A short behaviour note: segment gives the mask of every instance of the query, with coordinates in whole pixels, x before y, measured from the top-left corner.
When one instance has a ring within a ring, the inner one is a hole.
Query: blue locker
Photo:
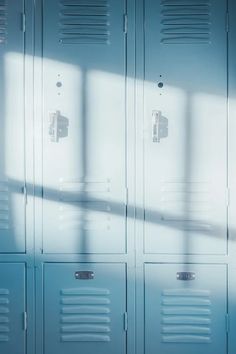
[[[161,353],[166,354],[197,354],[201,353],[208,354],[227,354],[227,285],[226,281],[227,277],[226,266],[222,265],[188,264],[145,264],[145,354]]]
[[[25,177],[24,173],[25,169],[24,142],[24,39],[24,34],[22,30],[22,15],[24,7],[24,1],[15,1],[10,3],[6,0],[1,0],[0,3],[0,105],[0,207],[0,253],[25,252],[25,204],[24,191]]]
[[[121,264],[75,263],[68,264],[45,264],[44,273],[44,354],[58,353],[59,354],[75,354],[79,353],[88,354],[94,353],[103,354],[121,354],[126,352],[126,333],[125,329],[126,307],[126,272],[125,265]]]
[[[26,329],[24,325],[25,311],[25,264],[16,264],[2,263],[0,266],[0,352],[3,354],[26,354]]]
[[[146,131],[144,152],[145,208],[145,253],[180,254],[226,254],[227,250],[227,82],[227,2],[220,0],[182,0],[145,0],[145,77],[144,100],[145,127]]]
[[[125,253],[126,247],[126,111],[125,105],[126,65],[126,37],[123,27],[123,18],[125,11],[124,2],[115,0],[79,1],[50,0],[44,1],[43,12],[43,146],[43,253]]]

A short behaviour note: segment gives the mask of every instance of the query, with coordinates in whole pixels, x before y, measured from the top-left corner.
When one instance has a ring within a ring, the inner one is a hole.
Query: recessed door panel
[[[103,354],[124,354],[126,350],[126,334],[124,326],[124,315],[126,307],[126,283],[125,266],[120,264],[72,263],[74,264],[49,264],[45,265],[44,296],[44,340],[45,354],[50,354],[53,352],[60,354],[75,354],[79,353],[88,354],[94,353]]]
[[[44,104],[43,127],[43,250],[47,253],[124,253],[126,249],[126,198],[125,129],[126,125],[125,104],[125,91],[126,53],[125,48],[126,36],[123,29],[124,2],[112,0],[103,1],[99,0],[86,2],[53,0],[44,2],[43,24],[44,28],[43,45],[43,98]]]
[[[145,353],[152,354],[157,353],[174,354],[178,353],[187,354],[197,354],[201,353],[208,354],[227,354],[226,330],[226,313],[227,309],[226,298],[227,293],[226,272],[226,265],[221,265],[165,264],[149,264],[145,266]]]
[[[1,0],[0,3],[0,100],[0,240],[0,253],[25,252],[25,223],[24,186],[25,182],[24,169],[25,164],[24,157],[24,137],[25,133],[24,128],[24,34],[22,30],[22,16],[24,5],[24,1],[18,1],[11,3],[6,0]]]
[[[0,264],[0,352],[4,354],[12,353],[17,354],[25,354],[25,333],[24,323],[25,301],[25,268],[23,264]]]
[[[227,164],[226,160],[227,144],[227,44],[226,21],[226,1],[216,0],[190,1],[161,1],[145,0],[145,173],[145,253],[162,253],[223,254],[227,252],[226,218],[227,214]]]

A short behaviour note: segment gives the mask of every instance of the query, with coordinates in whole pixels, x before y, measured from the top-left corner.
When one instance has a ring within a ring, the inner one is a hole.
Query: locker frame
[[[137,0],[136,5],[136,93],[136,162],[136,189],[135,193],[138,207],[136,211],[136,297],[136,316],[138,320],[136,323],[136,342],[137,354],[143,354],[145,346],[144,341],[144,307],[143,303],[144,293],[144,268],[145,264],[150,263],[173,264],[171,263],[208,264],[223,264],[227,266],[228,272],[227,302],[228,310],[228,324],[229,326],[227,335],[228,339],[226,348],[227,354],[234,354],[236,350],[236,340],[233,332],[236,327],[236,320],[235,316],[236,310],[236,283],[235,279],[236,265],[236,260],[235,256],[236,252],[235,233],[236,222],[235,221],[236,199],[235,175],[236,175],[235,159],[236,144],[234,135],[236,131],[235,111],[236,83],[235,79],[236,75],[235,65],[236,57],[236,45],[234,39],[236,31],[236,24],[234,20],[234,15],[236,11],[236,5],[233,0],[225,0],[227,5],[227,12],[225,18],[227,37],[228,53],[228,140],[227,155],[228,153],[228,189],[229,193],[228,208],[228,229],[227,233],[228,247],[228,252],[224,255],[191,255],[191,262],[188,255],[145,254],[143,251],[144,219],[144,186],[143,179],[144,159],[143,148],[145,136],[144,115],[144,88],[143,84],[144,80],[144,41],[145,25],[143,21],[144,17],[144,4],[145,0]]]
[[[135,225],[134,221],[135,211],[135,197],[134,193],[135,169],[134,165],[135,161],[135,151],[134,147],[135,131],[134,106],[135,94],[135,16],[134,10],[135,6],[135,0],[123,0],[128,18],[127,46],[126,71],[126,103],[127,125],[126,138],[127,150],[126,159],[127,165],[132,167],[127,170],[128,201],[127,208],[127,252],[123,254],[62,254],[42,253],[42,157],[42,110],[41,108],[42,96],[42,6],[43,0],[35,0],[34,14],[35,28],[34,57],[34,136],[37,137],[34,142],[34,153],[35,201],[34,217],[35,223],[34,237],[35,247],[34,256],[35,278],[35,297],[36,301],[35,310],[35,324],[37,331],[37,335],[34,342],[35,346],[35,354],[44,354],[43,341],[43,320],[42,316],[43,302],[43,272],[44,264],[49,263],[88,263],[88,256],[91,263],[125,263],[127,270],[127,277],[126,281],[127,291],[127,309],[128,315],[127,348],[127,353],[131,354],[135,352],[135,304],[133,300],[135,297]]]

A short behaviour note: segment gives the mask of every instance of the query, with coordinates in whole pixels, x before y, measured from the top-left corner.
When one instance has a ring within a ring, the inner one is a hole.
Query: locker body
[[[180,254],[225,254],[227,250],[227,60],[226,1],[217,0],[213,1],[160,1],[145,0],[145,62],[144,121],[146,132],[144,152],[145,216],[145,253]]]
[[[0,253],[17,253],[25,251],[25,217],[24,192],[25,170],[25,162],[24,139],[25,135],[24,124],[24,34],[22,31],[22,13],[24,6],[24,2],[20,1],[9,4],[8,1],[1,1],[0,34],[0,90],[1,94],[0,99],[0,201]]]
[[[25,300],[25,264],[17,264],[1,263],[0,266],[0,353],[5,353],[26,354],[26,340],[25,336],[26,334],[24,326]]]
[[[45,264],[44,277],[44,340],[45,354],[56,352],[59,354],[69,353],[74,354],[81,352],[85,354],[89,354],[95,352],[101,354],[109,353],[120,354],[126,352],[126,334],[124,326],[124,314],[126,311],[126,288],[125,284],[126,274],[125,266],[121,264],[71,263],[73,264]]]
[[[43,114],[43,252],[48,253],[124,253],[126,249],[126,111],[125,105],[126,45],[126,37],[123,30],[124,3],[113,0],[82,3],[53,0],[44,2],[43,25],[43,98],[44,105]]]
[[[235,114],[233,92],[235,88],[233,34],[234,10],[228,14],[229,9],[235,7],[232,0],[30,0],[14,1],[0,0],[0,353],[7,354],[93,354],[232,354],[236,353],[235,328],[236,294],[234,229],[230,227],[230,217],[234,220],[234,192],[229,199],[229,182],[234,186],[234,129],[229,132]]]
[[[187,264],[145,264],[145,352],[150,354],[160,352],[167,354],[184,353],[197,354],[201,352],[205,354],[222,354],[227,353],[227,339],[226,316],[227,312],[226,289],[226,265]]]

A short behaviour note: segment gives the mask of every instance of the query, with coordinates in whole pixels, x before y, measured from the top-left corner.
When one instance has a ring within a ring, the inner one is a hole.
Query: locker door
[[[226,162],[227,142],[227,44],[226,21],[226,1],[218,0],[145,0],[145,128],[147,132],[145,144],[145,253],[163,253],[224,254],[227,250],[226,218],[227,212],[227,166]]]
[[[43,45],[43,126],[43,250],[47,253],[124,253],[126,249],[126,198],[125,133],[126,122],[125,109],[125,67],[126,57],[125,46],[126,36],[123,31],[123,15],[125,11],[123,1],[109,0],[82,1],[53,0],[44,2],[43,24],[44,28]]]
[[[152,354],[156,353],[171,354],[181,353],[182,354],[197,354],[201,353],[208,354],[227,354],[226,335],[226,295],[227,291],[226,278],[226,265],[217,265],[157,264],[147,264],[145,270],[145,353]]]
[[[15,1],[10,3],[6,0],[1,0],[0,3],[0,237],[1,241],[0,246],[0,253],[7,252],[24,252],[25,248],[25,218],[24,195],[22,195],[24,184],[24,116],[24,34],[22,30],[22,14],[24,7],[24,1]]]
[[[18,354],[25,354],[25,333],[23,317],[25,309],[25,277],[24,273],[25,271],[24,264],[9,264],[0,264],[0,353],[5,354],[11,353]]]
[[[120,354],[125,353],[126,343],[126,333],[124,327],[124,315],[126,307],[126,285],[125,265],[117,264],[73,263],[75,264],[46,264],[45,269],[44,292],[44,340],[45,354],[57,353],[58,354],[75,354],[79,353],[88,354],[94,353],[101,354]]]

